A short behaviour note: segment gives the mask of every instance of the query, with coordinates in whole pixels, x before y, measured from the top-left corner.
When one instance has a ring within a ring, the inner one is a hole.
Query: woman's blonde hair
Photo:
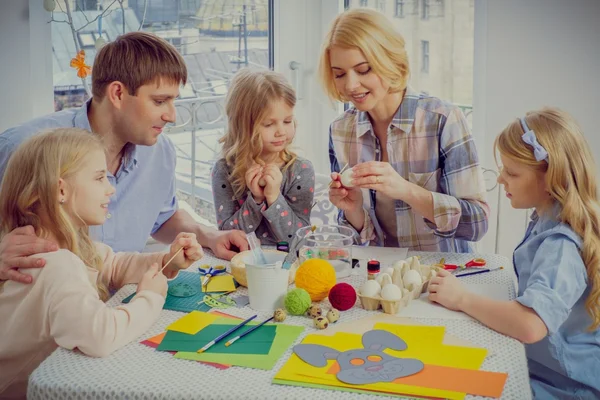
[[[600,325],[600,218],[597,187],[596,166],[588,144],[575,120],[567,113],[555,108],[544,108],[540,110],[527,113],[525,120],[528,127],[533,131],[540,145],[545,148],[548,154],[548,161],[536,161],[532,147],[524,142],[521,137],[524,133],[519,120],[512,122],[495,140],[494,149],[504,156],[545,173],[546,186],[551,196],[559,203],[562,208],[558,219],[571,227],[583,240],[581,255],[587,270],[588,280],[592,290],[586,301],[586,308],[593,321],[591,329],[597,329]]]
[[[223,156],[230,170],[230,181],[237,199],[242,198],[247,189],[245,178],[245,173],[253,162],[262,165],[266,162],[260,158],[263,149],[262,142],[258,129],[274,103],[282,100],[292,109],[296,103],[296,96],[294,90],[282,74],[268,70],[243,68],[233,78],[226,99],[226,113],[228,120],[228,126],[225,134],[220,140],[223,145]],[[287,147],[280,153],[280,158],[284,163],[284,172],[296,159],[296,154]]]
[[[101,271],[103,262],[89,236],[87,227],[77,228],[65,208],[72,202],[58,204],[59,178],[68,182],[80,170],[90,152],[103,149],[100,139],[89,132],[78,128],[58,128],[35,136],[22,143],[12,155],[6,169],[0,190],[0,233],[2,237],[16,228],[28,225],[32,225],[38,235],[43,237],[51,233],[58,241],[59,246],[70,251],[80,258],[87,266]],[[98,278],[97,289],[101,299],[106,301],[109,296],[107,288]],[[44,226],[40,217],[42,213],[49,219]]]
[[[331,99],[345,102],[349,101],[342,96],[336,88],[334,74],[331,67],[330,58],[330,49],[334,46],[348,49],[357,48],[362,52],[375,74],[388,84],[390,93],[401,92],[406,88],[410,72],[404,37],[395,28],[386,16],[374,10],[365,8],[357,8],[345,11],[335,18],[326,36],[322,47],[319,64],[319,76],[326,93]]]

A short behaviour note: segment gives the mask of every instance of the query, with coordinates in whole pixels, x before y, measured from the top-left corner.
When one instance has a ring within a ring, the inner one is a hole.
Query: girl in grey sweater
[[[310,224],[310,212],[314,194],[315,174],[311,162],[295,155],[289,148],[295,134],[296,126],[293,111],[296,101],[294,90],[281,74],[267,70],[241,69],[232,80],[226,101],[226,111],[228,119],[228,129],[221,141],[223,145],[223,158],[217,161],[212,171],[212,190],[219,230],[238,229],[248,232],[255,232],[263,244],[274,244],[280,241],[291,241],[296,230]]]

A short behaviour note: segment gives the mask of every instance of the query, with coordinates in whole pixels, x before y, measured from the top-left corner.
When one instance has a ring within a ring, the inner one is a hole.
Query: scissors
[[[485,266],[486,264],[486,260],[481,258],[476,258],[471,260],[463,265],[447,264],[444,263],[444,259],[440,260],[440,266],[447,270],[454,270],[470,268],[480,268]]]
[[[202,287],[206,287],[209,282],[211,277],[218,275],[220,275],[226,273],[226,269],[225,267],[221,265],[215,267],[207,266],[209,265],[205,265],[203,266],[198,268],[200,275],[203,275],[204,277],[202,281]]]

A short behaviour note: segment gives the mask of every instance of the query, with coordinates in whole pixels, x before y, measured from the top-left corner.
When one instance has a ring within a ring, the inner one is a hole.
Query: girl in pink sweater
[[[159,317],[167,292],[167,280],[202,257],[202,250],[193,233],[181,233],[172,244],[169,253],[140,254],[136,253],[114,253],[107,245],[92,242],[88,235],[88,225],[100,225],[105,221],[109,200],[115,191],[106,178],[107,166],[103,147],[98,137],[78,128],[60,128],[34,137],[23,143],[10,158],[0,192],[0,236],[15,230],[30,231],[59,245],[59,251],[35,255],[46,260],[45,267],[21,270],[33,277],[33,284],[24,284],[13,281],[0,282],[0,398],[25,398],[28,375],[56,348],[78,349],[85,354],[96,357],[106,356],[143,334]],[[137,294],[129,304],[112,308],[103,303],[109,298],[109,288],[116,289],[127,283],[138,283]],[[184,248],[161,274],[159,269],[182,247]]]

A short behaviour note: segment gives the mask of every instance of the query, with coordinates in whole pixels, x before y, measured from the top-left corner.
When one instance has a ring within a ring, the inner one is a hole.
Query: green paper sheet
[[[281,324],[276,324],[276,335],[271,347],[270,353],[265,355],[243,354],[223,354],[204,352],[206,353],[186,352],[179,352],[175,354],[175,358],[197,361],[205,361],[265,370],[271,370],[280,358],[297,339],[303,331],[305,327]],[[224,318],[214,322],[220,324],[226,324],[230,325],[239,323],[239,321]]]
[[[167,295],[163,309],[184,312],[190,312],[195,310],[208,312],[212,308],[204,303],[197,304],[202,301],[205,293],[202,292],[201,282],[200,279],[201,275],[194,272],[184,271],[180,271],[176,279],[168,282],[169,288],[180,283],[187,283],[199,289],[198,293],[189,297],[178,297],[167,294]],[[122,303],[128,303],[135,295],[135,293],[122,300]],[[238,285],[236,282],[236,288]]]
[[[235,342],[230,347],[224,346],[228,339],[232,339],[253,327],[249,323],[238,330],[232,333],[226,338],[209,348],[206,352],[209,353],[242,354],[258,354],[265,355],[269,353],[271,346],[276,335],[276,325],[266,324],[244,337]],[[207,326],[194,335],[173,331],[168,331],[158,347],[157,351],[172,351],[195,352],[214,339],[232,327],[228,324],[212,324]]]

